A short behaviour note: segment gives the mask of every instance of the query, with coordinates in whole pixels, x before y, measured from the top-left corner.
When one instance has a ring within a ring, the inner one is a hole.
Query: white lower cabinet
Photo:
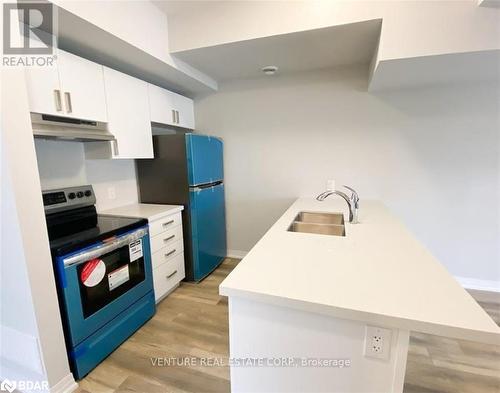
[[[178,226],[167,230],[154,236],[151,236],[151,226],[150,231],[151,250],[153,254],[160,250],[164,250],[174,243],[178,241],[183,239],[182,226]]]
[[[184,262],[184,254],[182,253],[171,258],[164,263],[153,269],[153,276],[155,299],[157,303],[161,300],[180,284],[178,283],[185,277]]]
[[[152,260],[153,278],[155,297],[157,303],[161,300],[179,285],[180,281],[185,278],[184,255],[184,249],[182,225],[181,213],[177,212],[171,215],[166,215],[149,222],[150,240]]]
[[[152,265],[153,269],[154,269],[176,256],[183,253],[184,249],[183,240],[179,240],[157,251],[152,254]]]

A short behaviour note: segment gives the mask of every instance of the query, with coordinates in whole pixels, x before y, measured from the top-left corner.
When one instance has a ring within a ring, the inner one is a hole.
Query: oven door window
[[[81,264],[77,268],[83,312],[85,318],[90,316],[137,285],[144,281],[145,277],[144,260],[142,253],[142,240],[137,240],[128,245],[115,250],[109,253]]]

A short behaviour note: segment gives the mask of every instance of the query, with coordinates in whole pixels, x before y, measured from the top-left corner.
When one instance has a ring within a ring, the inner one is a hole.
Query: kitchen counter
[[[488,343],[498,343],[500,339],[500,329],[486,313],[424,246],[420,244],[396,217],[380,202],[362,200],[360,208],[360,224],[347,224],[346,203],[341,198],[331,197],[323,202],[319,202],[312,198],[299,198],[268,231],[256,245],[220,285],[220,294],[232,297],[237,297],[355,321],[361,321],[390,327]],[[346,232],[345,237],[289,232],[288,227],[300,211],[335,212],[344,212]],[[428,217],[431,225],[433,211]]]
[[[170,215],[181,211],[185,208],[181,205],[148,204],[140,203],[136,203],[111,209],[100,211],[99,214],[121,216],[125,217],[144,218],[148,219],[149,221],[153,221],[168,215]]]

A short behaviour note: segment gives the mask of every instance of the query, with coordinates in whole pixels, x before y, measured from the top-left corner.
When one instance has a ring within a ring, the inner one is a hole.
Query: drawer
[[[152,237],[178,226],[182,224],[181,211],[176,213],[162,218],[149,223],[150,236]]]
[[[152,254],[152,263],[153,269],[159,266],[169,260],[173,258],[181,253],[183,253],[183,249],[184,245],[183,240],[181,239],[164,247]]]
[[[151,237],[151,253],[153,254],[159,250],[164,247],[172,244],[183,238],[182,226],[178,226],[157,235]]]
[[[153,270],[153,278],[155,297],[156,302],[173,288],[185,277],[184,262],[184,254],[181,253]]]

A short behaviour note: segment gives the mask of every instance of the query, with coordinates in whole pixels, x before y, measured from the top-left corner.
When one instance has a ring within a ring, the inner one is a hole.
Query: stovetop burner
[[[43,197],[50,245],[52,253],[56,255],[63,255],[95,243],[126,232],[146,224],[148,220],[144,219],[98,215],[94,205],[95,199],[92,186],[75,187],[46,191],[43,192]]]
[[[51,239],[50,244],[51,251],[55,255],[63,255],[95,243],[129,231],[133,229],[147,224],[147,220],[138,218],[115,217],[98,215],[96,216],[97,221],[96,225],[90,228]]]

